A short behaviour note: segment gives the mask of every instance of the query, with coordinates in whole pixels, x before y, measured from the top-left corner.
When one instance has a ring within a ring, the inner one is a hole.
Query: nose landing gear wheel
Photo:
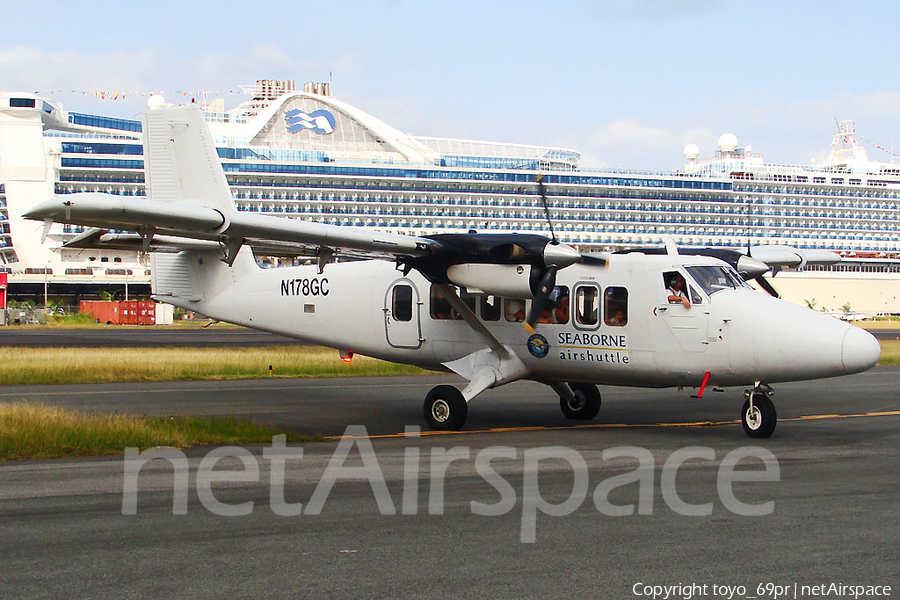
[[[563,413],[568,419],[579,420],[591,420],[599,413],[601,406],[601,396],[598,389],[595,385],[579,383],[570,383],[569,385],[576,397],[572,400],[568,400],[564,398],[560,398],[560,406]]]
[[[438,430],[460,430],[467,419],[467,404],[461,392],[453,386],[447,385],[440,385],[432,389],[426,396],[423,409],[426,422],[431,429]]]
[[[753,393],[752,398],[752,409],[749,397],[745,402],[742,409],[742,423],[744,431],[748,436],[756,438],[767,438],[771,435],[775,428],[777,423],[777,415],[775,407],[771,400],[764,393]]]

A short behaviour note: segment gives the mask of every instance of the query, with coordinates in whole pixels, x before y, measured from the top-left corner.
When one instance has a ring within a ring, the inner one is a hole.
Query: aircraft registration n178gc
[[[586,256],[555,239],[543,185],[538,175],[534,192],[543,199],[551,235],[456,233],[418,237],[237,212],[214,145],[198,107],[166,105],[143,115],[144,154],[148,199],[95,193],[58,195],[27,212],[26,217],[44,222],[44,237],[54,221],[91,227],[66,245],[74,247],[140,247],[152,253],[152,288],[155,299],[218,319],[339,349],[346,359],[358,353],[391,361],[456,372],[470,382],[462,390],[446,385],[436,386],[425,398],[424,417],[434,429],[460,429],[465,423],[469,402],[485,390],[525,378],[547,384],[559,398],[563,413],[570,419],[594,419],[602,404],[596,384],[647,387],[697,387],[701,397],[706,387],[747,386],[741,417],[747,435],[768,438],[777,422],[770,384],[859,373],[875,365],[881,355],[878,340],[862,329],[752,289],[745,281],[754,277],[772,294],[777,295],[761,274],[789,263],[839,260],[834,254],[763,246],[745,253],[720,249],[679,249],[669,240],[665,248]],[[265,254],[318,256],[318,265],[260,269],[252,250]],[[331,263],[334,254],[366,259]]]

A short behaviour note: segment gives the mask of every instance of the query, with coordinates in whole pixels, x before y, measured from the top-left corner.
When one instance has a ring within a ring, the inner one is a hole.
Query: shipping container
[[[113,324],[152,325],[156,324],[156,303],[152,301],[80,301],[79,312],[90,315],[100,323]]]

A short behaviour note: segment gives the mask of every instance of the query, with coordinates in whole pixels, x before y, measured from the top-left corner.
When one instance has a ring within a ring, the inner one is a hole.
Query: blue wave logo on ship
[[[284,116],[287,129],[289,132],[294,133],[301,131],[309,131],[319,134],[330,134],[334,131],[336,123],[334,116],[329,112],[325,110],[318,110],[308,113],[306,113],[298,109],[285,111]]]

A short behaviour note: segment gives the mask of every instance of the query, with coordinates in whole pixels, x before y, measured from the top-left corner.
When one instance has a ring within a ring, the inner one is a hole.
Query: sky
[[[559,146],[582,153],[581,166],[655,170],[681,169],[685,144],[698,143],[703,158],[712,155],[720,134],[729,132],[774,163],[803,164],[826,158],[836,118],[853,120],[873,159],[890,161],[891,155],[874,148],[875,143],[900,155],[899,4],[887,1],[715,0],[471,1],[435,2],[407,0],[303,2],[155,1],[149,2],[46,0],[16,3],[16,11],[4,11],[4,34],[0,46],[0,90],[37,91],[75,111],[135,118],[147,101],[127,91],[159,91],[176,102],[175,92],[201,90],[219,93],[231,109],[244,97],[228,91],[260,79],[294,79],[300,88],[304,81],[333,81],[333,95],[404,131],[422,135]],[[94,91],[126,92],[125,100],[94,99]]]

